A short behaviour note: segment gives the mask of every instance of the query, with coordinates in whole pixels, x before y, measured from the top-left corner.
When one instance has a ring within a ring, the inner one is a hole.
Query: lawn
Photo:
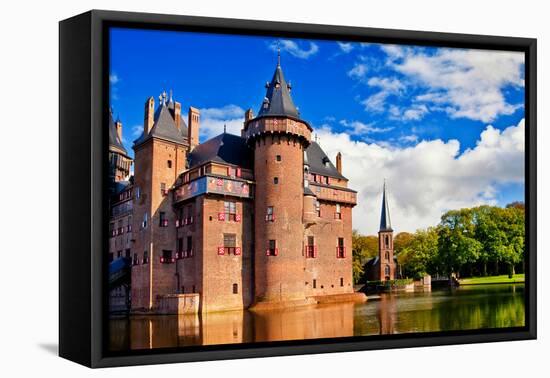
[[[487,284],[510,283],[525,283],[525,274],[517,274],[510,278],[506,275],[493,276],[481,277],[476,277],[461,279],[459,281],[460,285],[472,285]]]

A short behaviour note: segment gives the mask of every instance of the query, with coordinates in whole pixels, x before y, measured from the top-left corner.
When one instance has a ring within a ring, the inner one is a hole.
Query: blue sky
[[[164,90],[171,91],[184,110],[191,106],[201,109],[201,140],[206,139],[222,132],[224,123],[230,132],[237,133],[242,123],[244,109],[252,108],[256,113],[265,94],[264,83],[272,78],[279,45],[285,78],[293,84],[292,96],[304,119],[316,129],[322,146],[330,154],[341,148],[347,161],[349,182],[363,189],[370,207],[361,207],[363,212],[375,209],[381,176],[387,177],[402,221],[420,216],[426,204],[411,205],[403,200],[416,186],[407,174],[417,174],[417,182],[432,175],[430,190],[441,184],[438,177],[419,168],[403,170],[407,159],[400,161],[398,156],[411,154],[410,162],[420,158],[417,166],[424,167],[423,157],[438,153],[441,147],[450,157],[448,171],[444,167],[440,173],[467,185],[480,186],[474,191],[457,195],[457,202],[448,189],[433,194],[447,199],[438,210],[483,202],[502,205],[515,200],[523,200],[524,185],[518,163],[494,168],[489,153],[505,162],[508,158],[517,160],[521,149],[521,135],[515,128],[524,127],[524,72],[523,55],[518,53],[353,43],[330,41],[285,39],[248,36],[233,36],[179,32],[112,29],[111,34],[111,106],[124,124],[124,142],[129,152],[143,122],[143,105],[149,96],[157,97]],[[369,233],[373,228],[373,216],[359,222]],[[408,228],[434,222],[432,216],[418,222],[414,220]],[[484,166],[489,167],[487,172],[464,172]]]

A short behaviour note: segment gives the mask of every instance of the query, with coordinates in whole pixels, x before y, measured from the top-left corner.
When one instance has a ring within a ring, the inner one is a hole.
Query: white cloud
[[[139,124],[137,125],[132,126],[131,131],[133,137],[140,137],[143,132],[143,125]]]
[[[353,121],[349,122],[346,120],[341,120],[339,123],[346,128],[346,131],[351,135],[360,135],[358,136],[374,133],[382,133],[387,132],[393,130],[393,127],[389,127],[383,128],[374,126],[374,123],[370,123],[366,124],[362,122],[358,121]]]
[[[241,107],[231,104],[218,108],[206,108],[200,109],[200,133],[201,141],[204,141],[218,135],[224,131],[224,125],[226,128],[226,132],[229,133],[240,136],[244,120],[244,111]]]
[[[330,157],[334,157],[338,151],[343,154],[343,172],[350,180],[349,186],[358,191],[358,204],[354,210],[353,227],[364,233],[372,234],[376,232],[379,223],[382,181],[386,177],[389,187],[389,197],[393,226],[396,231],[411,231],[437,224],[443,211],[482,204],[496,204],[497,187],[504,183],[524,183],[524,120],[517,125],[508,127],[502,132],[488,125],[482,133],[475,147],[460,153],[460,143],[456,140],[443,141],[439,140],[422,141],[412,146],[400,147],[351,140],[348,133],[334,133],[327,125],[317,130],[324,149]],[[412,142],[416,136],[404,136]]]
[[[111,84],[115,84],[119,82],[120,80],[116,73],[111,73],[109,76],[109,81]]]
[[[290,40],[279,40],[271,43],[269,46],[273,51],[277,51],[279,48],[283,51],[287,52],[293,56],[302,59],[307,59],[316,54],[319,50],[318,45],[312,42],[308,42],[308,46],[305,48],[300,46],[297,42]]]
[[[390,119],[403,121],[418,120],[422,119],[429,111],[425,104],[414,104],[409,108],[401,108],[395,105],[391,105],[389,109]]]
[[[413,86],[420,88],[427,88],[427,92],[416,97],[417,101],[422,101],[429,107],[434,104],[438,106],[438,110],[445,110],[452,118],[466,118],[486,122],[491,122],[501,115],[508,115],[514,113],[523,104],[509,104],[505,98],[504,89],[510,86],[519,88],[524,86],[523,69],[524,57],[522,53],[498,51],[490,51],[467,49],[439,49],[434,55],[428,55],[421,49],[414,49],[391,45],[381,47],[388,57],[387,66],[405,76]]]
[[[368,67],[367,64],[361,63],[355,63],[354,67],[350,70],[347,72],[348,76],[352,78],[360,81],[364,80],[365,77],[368,71]]]
[[[361,101],[367,111],[381,112],[385,110],[387,98],[391,95],[400,95],[406,87],[401,81],[396,78],[371,77],[365,82],[371,87],[380,88],[379,92],[372,95]]]
[[[354,45],[353,43],[337,42],[338,45],[342,52],[347,54],[348,53],[352,51],[354,47]]]

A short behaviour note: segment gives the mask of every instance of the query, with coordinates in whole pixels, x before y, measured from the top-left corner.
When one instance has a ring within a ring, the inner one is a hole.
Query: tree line
[[[518,271],[524,272],[525,238],[525,208],[523,203],[515,202],[503,208],[485,205],[476,207],[448,211],[442,215],[440,223],[436,226],[418,230],[414,233],[400,232],[394,238],[394,253],[398,261],[400,276],[410,278],[419,278],[427,274],[463,277],[509,274],[514,274]],[[378,236],[363,236],[354,229],[352,238],[353,250],[353,269],[354,283],[365,283],[365,265],[369,259],[378,255]]]

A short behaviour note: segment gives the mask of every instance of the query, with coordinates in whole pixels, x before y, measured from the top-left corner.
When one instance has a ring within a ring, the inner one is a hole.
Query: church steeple
[[[292,88],[290,82],[287,83],[284,76],[280,62],[280,51],[278,54],[277,65],[273,76],[271,82],[266,83],[266,95],[259,110],[258,117],[265,116],[286,116],[294,118],[299,118],[299,112],[294,104],[290,94],[291,88]]]
[[[383,190],[382,205],[381,212],[380,227],[379,231],[393,231],[391,225],[391,221],[388,202],[387,193],[386,181],[384,180]]]

